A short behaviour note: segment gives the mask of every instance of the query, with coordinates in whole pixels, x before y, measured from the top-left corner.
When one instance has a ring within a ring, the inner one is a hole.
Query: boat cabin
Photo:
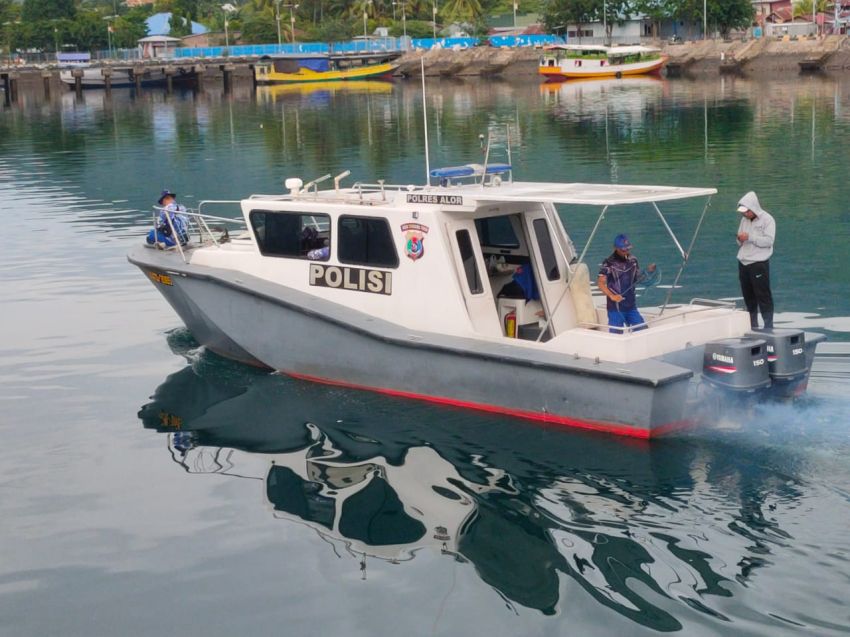
[[[565,60],[569,60],[576,66],[580,66],[587,61],[596,66],[614,66],[644,62],[654,61],[661,58],[661,51],[654,48],[642,46],[627,46],[611,47],[600,45],[553,45],[545,48],[544,53],[540,60],[540,66],[558,66]]]

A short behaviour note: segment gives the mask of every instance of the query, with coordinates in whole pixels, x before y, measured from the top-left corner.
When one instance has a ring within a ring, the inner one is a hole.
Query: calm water
[[[419,184],[424,173],[419,85],[354,85],[339,89],[164,95],[160,92],[64,95],[46,103],[34,94],[0,113],[0,211],[6,227],[0,265],[3,298],[0,319],[0,635],[458,635],[627,635],[677,631],[689,635],[843,634],[850,632],[850,538],[850,396],[850,305],[846,264],[850,234],[846,163],[850,118],[850,81],[797,79],[787,82],[637,80],[541,87],[535,82],[432,83],[428,102],[433,166],[480,160],[478,135],[512,125],[517,179],[704,185],[719,188],[678,297],[737,297],[734,203],[751,188],[778,220],[779,240],[774,265],[778,321],[828,333],[832,355],[819,358],[806,402],[760,408],[682,437],[648,445],[291,381],[225,361],[200,349],[156,291],[123,257],[144,232],[159,189],[175,188],[184,203],[280,191],[284,177],[351,171],[355,179]],[[658,262],[669,285],[677,265],[675,249],[650,210],[612,211],[588,259],[598,262],[616,232],[630,232],[640,258]],[[676,232],[692,233],[701,205],[666,206]],[[577,210],[564,219],[579,244],[587,237],[593,212]],[[660,302],[664,289],[648,291],[644,303]]]

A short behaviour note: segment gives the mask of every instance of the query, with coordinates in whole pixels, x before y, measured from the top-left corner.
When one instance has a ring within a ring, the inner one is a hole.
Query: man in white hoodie
[[[773,328],[774,306],[770,287],[769,270],[769,260],[773,252],[776,228],[774,218],[762,208],[755,193],[750,191],[739,200],[737,210],[742,216],[737,233],[739,272],[739,277],[745,305],[750,315],[752,329],[758,328],[758,313],[761,312],[764,328]]]

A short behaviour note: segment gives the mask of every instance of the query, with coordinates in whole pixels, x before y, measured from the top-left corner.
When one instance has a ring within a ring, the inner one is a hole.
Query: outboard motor
[[[713,341],[705,344],[703,378],[715,386],[734,392],[752,392],[770,386],[771,382],[765,342],[759,334],[759,338],[730,338]]]
[[[804,331],[789,329],[766,329],[748,333],[749,337],[765,341],[770,376],[774,385],[773,390],[779,395],[793,395],[799,381],[805,381],[809,370],[807,362],[805,336]]]

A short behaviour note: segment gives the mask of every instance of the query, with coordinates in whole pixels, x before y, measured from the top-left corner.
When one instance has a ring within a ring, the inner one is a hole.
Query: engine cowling
[[[760,338],[729,338],[708,342],[705,347],[703,373],[703,378],[714,385],[735,392],[752,392],[770,386],[771,382],[765,339]]]

